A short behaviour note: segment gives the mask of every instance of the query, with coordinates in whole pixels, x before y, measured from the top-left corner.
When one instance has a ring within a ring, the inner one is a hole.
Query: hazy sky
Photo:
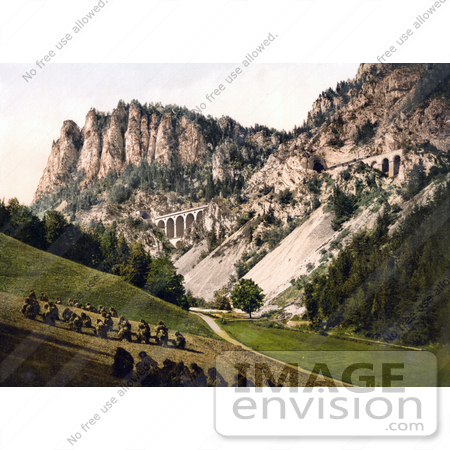
[[[246,127],[257,123],[288,131],[303,122],[313,102],[321,92],[329,87],[335,87],[338,81],[354,77],[359,64],[252,64],[246,68],[241,64],[55,64],[48,65],[27,83],[22,76],[30,68],[30,64],[0,64],[0,198],[17,197],[22,203],[29,204],[45,167],[50,153],[52,141],[58,139],[63,120],[72,119],[82,128],[85,118],[91,106],[101,111],[112,111],[120,98],[127,102],[137,98],[141,103],[150,102],[172,103],[192,109],[202,103],[207,104],[202,113],[218,117],[229,115]],[[222,83],[226,88],[211,103],[205,95],[213,92]],[[239,66],[243,72],[230,84],[226,83],[225,78]]]

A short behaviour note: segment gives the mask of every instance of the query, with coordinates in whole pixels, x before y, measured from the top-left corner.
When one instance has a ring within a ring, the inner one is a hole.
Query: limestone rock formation
[[[246,130],[237,122],[228,116],[224,116],[219,119],[218,123],[224,135],[226,135],[239,144],[244,142],[245,138],[247,134]]]
[[[158,129],[155,145],[155,151],[154,160],[159,163],[165,165],[169,164],[172,158],[176,148],[176,139],[175,132],[172,121],[171,115],[167,113],[161,119]]]
[[[212,175],[214,180],[224,181],[227,178],[233,175],[233,169],[226,163],[230,160],[230,156],[228,148],[225,144],[222,144],[217,147],[212,156]]]
[[[46,167],[40,181],[33,200],[35,200],[45,194],[54,190],[56,186],[64,184],[68,180],[72,178],[73,174],[76,170],[77,165],[81,148],[83,144],[83,139],[82,134],[76,123],[71,120],[65,120],[62,126],[59,139],[53,143],[50,155],[48,159]]]
[[[142,136],[141,107],[132,101],[129,109],[128,126],[125,135],[125,164],[131,164],[136,166],[140,164],[143,157],[143,148],[145,148],[145,144],[142,140]],[[146,131],[144,127],[144,133]]]
[[[156,144],[157,137],[158,133],[158,128],[159,122],[156,114],[152,114],[151,118],[149,121],[149,140],[147,150],[147,159],[149,163],[153,162],[155,160]]]
[[[88,183],[94,179],[95,179],[100,169],[100,158],[102,150],[102,134],[98,127],[97,121],[97,117],[95,109],[93,109],[87,114],[85,124],[82,131],[84,138],[83,146],[81,150],[77,164],[77,171],[84,171],[85,175],[85,182]]]
[[[188,121],[186,117],[183,116],[181,120],[180,127],[178,151],[179,155],[179,161],[182,165],[187,164],[201,164],[208,153],[206,142],[201,132],[193,123]]]
[[[124,107],[120,106],[114,110],[111,116],[111,122],[109,127],[105,132],[103,138],[104,143],[101,156],[98,178],[104,178],[111,169],[119,173],[123,170],[125,159],[125,139],[124,137],[127,126],[127,113]]]
[[[35,200],[45,194],[53,191],[56,187],[69,181],[77,175],[85,174],[81,187],[106,176],[111,169],[120,174],[128,164],[139,166],[144,159],[149,163],[156,162],[165,165],[176,160],[181,164],[202,164],[210,151],[201,130],[184,116],[179,121],[174,121],[170,114],[161,115],[155,114],[147,115],[137,102],[132,102],[128,110],[120,104],[109,117],[109,125],[101,129],[98,122],[98,113],[94,108],[87,114],[85,124],[81,132],[73,121],[65,121],[61,130],[61,137],[54,145],[45,170],[35,194]]]

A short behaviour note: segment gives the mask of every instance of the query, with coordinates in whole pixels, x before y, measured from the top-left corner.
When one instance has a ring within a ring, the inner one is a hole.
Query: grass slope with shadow
[[[23,297],[28,295],[30,289],[34,289],[38,297],[40,292],[45,292],[53,302],[58,295],[62,300],[63,304],[67,304],[69,298],[75,298],[84,304],[89,303],[97,307],[101,305],[108,309],[112,306],[116,309],[119,315],[123,315],[130,320],[137,320],[144,319],[151,324],[155,324],[161,319],[171,329],[206,337],[218,339],[217,335],[198,317],[176,306],[150,295],[142,290],[127,283],[119,277],[95,270],[29,246],[0,233],[0,292],[5,292]]]

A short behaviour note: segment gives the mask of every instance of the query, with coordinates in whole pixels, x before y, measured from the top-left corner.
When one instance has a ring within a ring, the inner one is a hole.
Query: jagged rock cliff
[[[97,173],[98,175],[100,168],[100,158],[102,151],[102,134],[97,122],[97,116],[94,110],[91,110],[86,117],[86,122],[82,132],[84,139],[83,145],[77,163],[77,171],[84,171],[86,174],[86,183],[91,182]]]
[[[150,164],[155,162],[162,166],[174,165],[183,166],[201,166],[206,164],[214,180],[224,181],[228,178],[237,179],[245,171],[242,167],[238,170],[228,165],[234,161],[247,162],[254,165],[260,165],[279,143],[279,138],[273,134],[275,130],[270,130],[263,126],[264,131],[245,128],[229,117],[219,119],[207,118],[182,108],[175,111],[171,108],[144,107],[134,100],[130,105],[120,102],[110,115],[90,109],[81,132],[73,121],[64,122],[57,148],[53,150],[34,196],[34,201],[75,179],[82,179],[79,187],[83,188],[107,176],[110,171],[115,171],[119,176],[128,165],[139,166],[145,161]],[[250,163],[250,149],[253,154]]]
[[[60,137],[57,141],[53,143],[50,155],[48,159],[46,167],[42,176],[35,194],[35,199],[46,193],[53,191],[55,187],[66,183],[73,175],[76,170],[83,141],[82,134],[75,122],[69,120],[65,120],[61,129]]]
[[[33,201],[52,191],[58,186],[65,183],[77,174],[84,173],[83,186],[104,177],[113,169],[119,175],[128,164],[138,166],[144,158],[150,163],[154,161],[166,165],[175,160],[182,165],[191,164],[201,164],[210,152],[201,130],[184,116],[179,120],[173,120],[170,114],[148,116],[137,103],[131,103],[128,110],[123,106],[118,106],[109,117],[109,124],[104,129],[99,128],[97,111],[93,109],[87,114],[85,124],[81,132],[74,121],[65,121],[61,130],[60,137],[53,147],[45,169],[38,186]]]
[[[114,170],[119,173],[122,171],[125,159],[125,149],[124,134],[126,130],[127,116],[126,110],[122,107],[118,107],[113,113],[111,117],[110,125],[103,133],[104,136],[100,162],[100,169],[98,174],[92,173],[87,174],[88,177],[93,178],[98,175],[99,178],[105,177],[110,170]]]

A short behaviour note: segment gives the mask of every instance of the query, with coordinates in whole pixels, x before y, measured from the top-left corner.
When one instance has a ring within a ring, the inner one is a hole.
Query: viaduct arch
[[[380,170],[385,173],[390,177],[394,177],[398,175],[400,171],[401,162],[402,156],[402,150],[398,150],[390,152],[375,156],[360,159],[372,167],[378,168]]]
[[[156,224],[165,234],[169,240],[177,240],[183,237],[186,231],[188,231],[192,226],[194,222],[199,222],[203,219],[204,211],[207,207],[207,205],[199,207],[168,214],[163,216],[157,217],[153,219]]]

